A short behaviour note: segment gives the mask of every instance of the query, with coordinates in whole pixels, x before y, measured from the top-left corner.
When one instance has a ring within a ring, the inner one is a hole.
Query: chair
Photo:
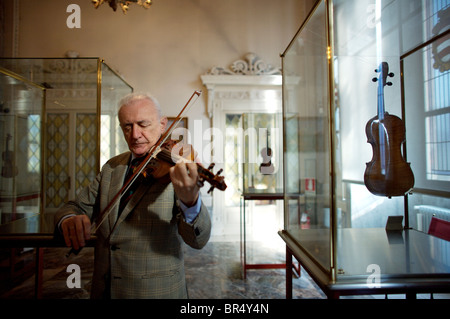
[[[450,241],[450,222],[445,220],[440,219],[435,217],[432,217],[429,228],[428,234],[432,235],[445,240]]]

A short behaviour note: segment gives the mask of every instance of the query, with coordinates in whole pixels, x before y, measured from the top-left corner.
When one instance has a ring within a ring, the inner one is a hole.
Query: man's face
[[[119,112],[119,121],[126,141],[131,152],[138,157],[145,155],[158,140],[161,135],[165,130],[167,123],[167,117],[160,118],[154,104],[147,100],[139,100],[121,108]]]

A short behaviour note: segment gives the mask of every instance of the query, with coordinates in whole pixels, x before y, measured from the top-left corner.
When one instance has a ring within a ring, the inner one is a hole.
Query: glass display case
[[[37,212],[53,213],[67,200],[74,197],[78,190],[93,180],[103,164],[111,157],[127,150],[117,118],[118,101],[125,95],[132,92],[132,87],[100,58],[0,58],[0,67],[4,70],[16,74],[27,82],[46,92],[39,105],[36,101],[37,97],[30,98],[30,91],[13,87],[7,82],[2,83],[2,91],[3,110],[7,106],[10,112],[1,116],[9,119],[7,127],[2,125],[2,129],[20,133],[13,136],[10,144],[11,150],[16,153],[14,166],[31,170],[35,170],[43,174],[34,183],[39,186],[37,194],[41,193],[42,206]],[[28,179],[19,174],[14,187],[29,187]],[[6,139],[9,131],[1,132],[6,137],[2,143],[6,152]],[[26,108],[25,103],[33,104],[32,112]],[[25,135],[21,139],[20,134]]]
[[[0,148],[2,152],[2,172],[0,178],[0,224],[5,224],[17,219],[28,217],[41,211],[42,171],[41,159],[42,155],[42,147],[40,131],[45,97],[45,88],[30,81],[13,72],[0,67]]]
[[[450,159],[448,151],[450,143],[449,67],[447,56],[449,6],[432,1],[393,0],[389,1],[334,0],[317,2],[283,54],[284,190],[284,230],[279,233],[287,244],[288,252],[296,257],[329,296],[348,294],[372,294],[403,291],[408,278],[428,278],[418,286],[411,285],[409,292],[432,290],[426,281],[441,281],[448,291],[450,272],[449,242],[428,234],[428,224],[423,217],[428,209],[440,214],[441,218],[450,220],[450,182],[448,178]],[[397,226],[391,231],[391,220],[397,220]],[[436,63],[437,57],[443,57],[446,62]]]
[[[246,270],[251,269],[278,268],[284,267],[284,251],[283,242],[277,235],[277,231],[282,229],[283,221],[283,159],[282,147],[283,143],[282,130],[282,113],[243,113],[241,119],[243,128],[238,132],[237,137],[242,140],[242,180],[241,209],[241,257],[243,265],[243,276],[246,277]],[[261,249],[253,249],[256,247],[266,247],[263,255],[255,253]]]
[[[243,193],[281,193],[283,188],[282,133],[282,114],[278,113],[244,113],[242,119],[244,144],[243,155]]]

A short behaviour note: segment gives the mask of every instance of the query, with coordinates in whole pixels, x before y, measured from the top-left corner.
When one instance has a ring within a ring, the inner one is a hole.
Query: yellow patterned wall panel
[[[45,177],[46,181],[46,191],[45,195],[46,203],[46,207],[51,208],[57,208],[68,199],[68,189],[69,185],[68,181],[69,177],[68,158],[68,151],[69,137],[67,133],[67,128],[69,124],[69,118],[68,114],[47,114],[47,129],[46,140],[47,150],[46,171],[47,173]]]
[[[97,135],[97,118],[96,114],[77,114],[76,123],[77,130],[76,135],[76,169],[75,186],[77,191],[86,186],[95,178],[96,167]]]

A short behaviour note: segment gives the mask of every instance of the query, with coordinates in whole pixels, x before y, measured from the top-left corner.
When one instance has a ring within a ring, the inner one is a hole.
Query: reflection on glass
[[[14,73],[2,68],[0,72],[0,149],[2,154],[0,184],[0,224],[6,223],[39,213],[41,204],[41,180],[42,176],[41,167],[41,136],[40,132],[44,91],[43,87],[34,84]]]
[[[30,94],[28,90],[23,89],[16,94],[13,108],[6,106],[13,111],[3,116],[5,122],[12,123],[1,127],[9,130],[8,125],[13,126],[20,132],[28,132],[27,143],[14,139],[15,152],[26,150],[27,155],[20,158],[30,159],[20,167],[27,167],[32,171],[37,169],[37,163],[42,163],[44,171],[44,180],[37,179],[38,185],[44,184],[43,206],[46,212],[54,211],[92,181],[102,165],[111,157],[127,150],[117,119],[118,102],[124,96],[133,91],[131,87],[103,61],[97,58],[16,58],[0,58],[0,66],[23,77],[27,81],[45,88],[45,98],[44,105],[33,104],[32,112],[23,117],[26,100]],[[45,153],[38,151],[37,145],[42,141]],[[19,182],[16,187],[25,187],[26,183]],[[45,121],[45,126],[40,126],[41,120]]]
[[[281,114],[257,113],[248,113],[243,115],[243,125],[241,133],[244,142],[243,171],[243,183],[244,193],[250,193],[254,192],[263,193],[280,193],[283,187],[282,176],[283,171],[282,160],[282,121]]]
[[[442,64],[437,63],[432,53],[437,43],[448,43],[450,36],[439,37],[430,44],[403,58],[405,101],[405,111],[407,138],[412,143],[407,143],[407,149],[408,159],[413,159],[412,164],[416,179],[416,189],[408,202],[410,222],[410,227],[428,233],[432,216],[446,220],[450,220],[450,107],[450,93],[448,89],[450,78],[450,70],[442,68]]]
[[[322,2],[314,12],[295,41],[286,53],[283,60],[284,79],[284,112],[286,137],[285,168],[286,187],[287,229],[302,245],[307,252],[316,256],[318,261],[324,269],[330,269],[330,235],[329,231],[330,223],[330,176],[329,147],[328,106],[329,102],[328,79],[327,37],[325,4]]]

